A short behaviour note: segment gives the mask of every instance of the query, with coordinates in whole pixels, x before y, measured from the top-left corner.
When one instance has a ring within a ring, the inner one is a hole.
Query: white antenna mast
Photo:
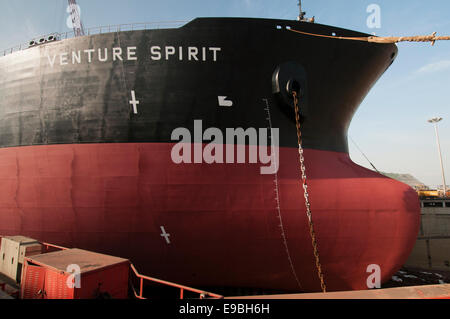
[[[81,20],[79,7],[75,0],[68,0],[71,16],[72,23],[75,37],[81,36],[85,36],[84,28]]]

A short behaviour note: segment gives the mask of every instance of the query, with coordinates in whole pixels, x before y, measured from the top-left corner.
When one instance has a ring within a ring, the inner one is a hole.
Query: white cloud
[[[442,60],[442,61],[431,63],[424,66],[420,68],[417,72],[418,73],[428,73],[437,72],[450,68],[450,60]]]

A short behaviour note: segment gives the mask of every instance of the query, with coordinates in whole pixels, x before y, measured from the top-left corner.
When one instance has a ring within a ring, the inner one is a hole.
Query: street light
[[[443,181],[444,198],[445,198],[447,193],[445,177],[443,165],[442,157],[441,153],[439,137],[437,123],[441,121],[443,119],[440,117],[436,117],[429,120],[427,121],[430,123],[434,124],[437,142],[438,149],[440,161],[441,168]]]

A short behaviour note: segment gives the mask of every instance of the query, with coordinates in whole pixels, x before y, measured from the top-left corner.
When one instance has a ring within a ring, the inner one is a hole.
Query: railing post
[[[141,300],[143,296],[143,279],[144,278],[140,277],[140,296]]]
[[[182,287],[180,290],[180,299],[183,299],[184,291],[184,290]]]
[[[185,22],[187,21],[172,21],[162,22],[160,21],[152,23],[152,22],[124,24],[103,26],[92,28],[86,29],[87,35],[97,34],[96,32],[103,34],[103,29],[108,29],[109,34],[113,29],[113,32],[119,32],[129,30],[131,26],[131,31],[137,30],[141,30],[142,26],[144,30],[151,29],[159,29],[163,27],[177,23]],[[57,40],[69,39],[75,37],[75,31],[70,31],[72,32],[67,32],[47,34],[45,37],[56,34],[55,36]],[[3,49],[3,57],[7,55],[14,52],[23,50],[29,47],[27,42],[26,44],[21,44],[13,48]],[[0,51],[0,56],[2,53],[2,51]]]

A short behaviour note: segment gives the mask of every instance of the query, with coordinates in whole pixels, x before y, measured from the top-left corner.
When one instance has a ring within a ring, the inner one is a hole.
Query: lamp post
[[[434,124],[437,142],[438,149],[440,161],[441,168],[443,181],[444,198],[445,198],[447,193],[445,177],[443,165],[442,157],[441,153],[439,137],[437,123],[441,121],[443,119],[440,117],[436,117],[429,120],[427,121],[430,123]]]

